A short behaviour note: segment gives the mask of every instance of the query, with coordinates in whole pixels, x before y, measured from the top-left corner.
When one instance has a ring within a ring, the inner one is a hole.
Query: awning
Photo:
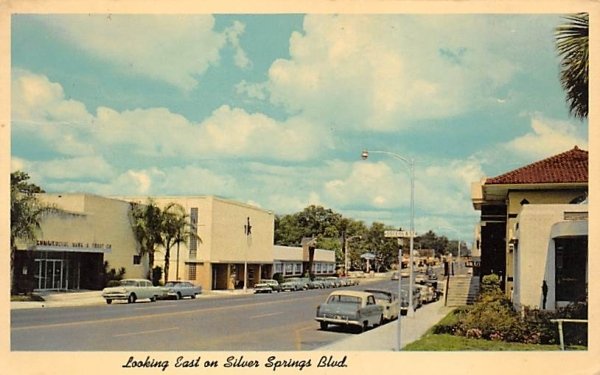
[[[572,221],[565,221],[556,223],[552,226],[551,231],[551,238],[571,237],[580,236],[588,236],[588,220],[574,220]]]

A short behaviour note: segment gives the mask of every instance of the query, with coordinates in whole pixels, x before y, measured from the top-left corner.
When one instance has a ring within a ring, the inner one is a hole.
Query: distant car
[[[185,297],[196,298],[197,295],[202,293],[202,288],[193,284],[192,282],[186,281],[168,281],[164,286],[167,290],[167,297],[170,298],[181,299]]]
[[[340,287],[342,286],[342,282],[341,281],[338,277],[330,276],[331,277],[327,277],[324,279],[331,281],[333,283],[334,287]]]
[[[425,304],[433,302],[437,300],[437,295],[435,290],[432,286],[424,285],[417,285],[416,287],[419,289],[420,295],[421,304]]]
[[[269,285],[271,287],[272,291],[278,292],[281,291],[281,287],[278,281],[273,279],[263,279],[259,282],[261,283],[265,283]]]
[[[408,292],[409,290],[408,286],[402,286],[401,295],[401,312],[404,316],[407,313],[409,304]],[[422,306],[419,288],[413,288],[412,303],[413,311]]]
[[[331,288],[335,287],[335,285],[334,281],[327,278],[317,278],[318,281],[322,284],[324,288]]]
[[[341,283],[342,281],[343,286],[354,286],[359,284],[357,279],[355,279],[347,277],[340,277]]]
[[[281,284],[281,290],[284,291],[295,291],[304,290],[308,288],[307,283],[301,279],[297,278],[293,278],[295,279],[290,279]]]
[[[143,279],[124,279],[120,281],[120,285],[115,287],[108,287],[103,289],[102,296],[106,301],[107,304],[111,304],[115,300],[124,300],[129,303],[133,303],[140,299],[148,299],[152,302],[156,302],[157,298],[162,298],[167,295],[167,291],[164,287],[153,286],[149,280]]]
[[[316,278],[307,282],[309,283],[307,285],[309,290],[310,289],[321,289],[325,287],[323,281]]]
[[[315,319],[319,322],[321,330],[326,330],[329,324],[358,327],[362,331],[383,323],[384,315],[383,307],[376,302],[375,296],[370,292],[345,290],[332,292],[328,297],[325,303],[320,304],[317,308]]]
[[[382,306],[384,315],[384,320],[389,321],[396,319],[400,313],[400,303],[397,297],[397,294],[384,290],[368,289],[364,291],[371,293],[375,296],[376,303]]]
[[[415,276],[415,283],[422,284],[426,284],[424,283],[428,280],[428,276],[422,273],[420,273]]]
[[[254,285],[254,292],[255,294],[260,293],[271,293],[273,292],[273,288],[267,283],[262,281]]]

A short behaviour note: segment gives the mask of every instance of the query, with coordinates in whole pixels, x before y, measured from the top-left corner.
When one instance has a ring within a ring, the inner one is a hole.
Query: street
[[[334,326],[322,332],[314,319],[316,306],[334,289],[319,289],[296,292],[245,295],[223,298],[200,298],[193,300],[167,300],[154,303],[142,301],[134,304],[118,303],[94,306],[15,310],[11,311],[11,349],[17,351],[122,351],[129,350],[152,351],[194,350],[287,351],[312,350],[357,333],[353,331]],[[397,291],[397,282],[382,279],[346,289],[380,288]]]

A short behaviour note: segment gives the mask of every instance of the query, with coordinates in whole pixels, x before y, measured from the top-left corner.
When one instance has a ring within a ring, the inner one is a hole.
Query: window
[[[292,263],[289,263],[285,264],[285,274],[293,274],[293,265]]]
[[[188,279],[191,280],[196,280],[196,273],[197,269],[196,264],[189,264],[188,267]]]
[[[140,265],[141,263],[141,256],[139,255],[134,255],[133,258],[133,264],[136,265]]]
[[[300,263],[295,263],[294,273],[297,274],[301,274],[302,272],[302,264]]]
[[[274,272],[277,273],[283,273],[283,264],[279,262],[274,264]]]
[[[321,273],[322,265],[319,263],[317,263],[316,266],[316,273]]]
[[[556,283],[556,301],[581,301],[587,299],[587,253],[588,245],[587,237],[575,237],[571,238],[557,238],[555,241],[555,261]]]
[[[196,235],[198,231],[198,207],[192,207],[190,211],[190,217],[191,231]],[[189,256],[191,259],[195,259],[197,254],[197,239],[194,235],[189,238]]]

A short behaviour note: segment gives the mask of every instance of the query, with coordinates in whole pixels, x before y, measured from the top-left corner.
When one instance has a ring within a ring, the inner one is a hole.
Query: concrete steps
[[[475,276],[476,277],[465,275],[451,276],[447,290],[446,306],[451,307],[470,305],[474,303],[479,293],[479,277]]]

